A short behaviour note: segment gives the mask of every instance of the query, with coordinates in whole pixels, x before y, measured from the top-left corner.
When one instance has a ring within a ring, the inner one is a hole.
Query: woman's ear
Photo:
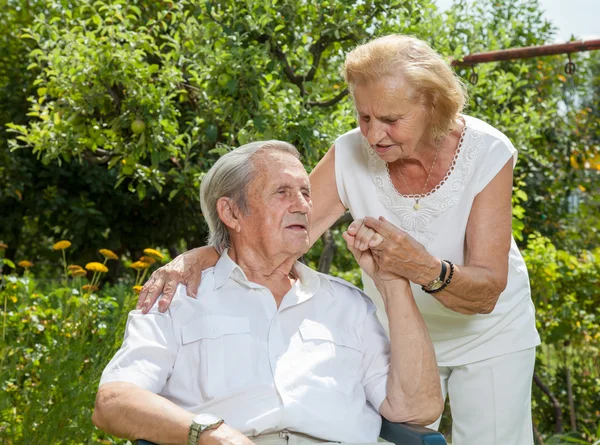
[[[239,233],[241,229],[239,218],[240,213],[238,208],[235,204],[230,198],[226,197],[222,197],[217,200],[217,204],[216,204],[218,216],[225,225],[237,233]]]

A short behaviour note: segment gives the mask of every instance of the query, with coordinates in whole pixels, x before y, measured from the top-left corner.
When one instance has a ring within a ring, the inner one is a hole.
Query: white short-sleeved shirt
[[[485,188],[511,158],[516,161],[517,151],[504,134],[478,119],[464,115],[465,127],[454,161],[454,166],[448,178],[431,194],[419,200],[420,209],[414,209],[415,200],[404,197],[396,191],[389,176],[387,165],[371,148],[357,128],[338,138],[335,143],[335,172],[339,197],[355,219],[382,216],[423,244],[429,253],[459,265],[464,263],[464,249],[467,223],[475,197]],[[431,295],[424,292],[419,285],[410,284],[434,345],[439,366],[452,366],[471,363],[540,345],[540,339],[535,326],[534,311],[526,266],[516,244],[512,238],[509,256],[508,283],[491,314],[464,315],[446,308]],[[371,279],[363,273],[364,290],[378,306],[378,316],[387,329],[388,323],[382,300]]]
[[[222,417],[229,425],[247,435],[255,435],[287,429],[331,441],[352,442],[375,442],[379,434],[381,423],[379,408],[385,398],[390,359],[390,345],[384,330],[375,314],[376,307],[360,290],[341,280],[318,273],[297,262],[293,270],[299,278],[277,308],[274,298],[267,288],[248,281],[241,268],[229,258],[226,250],[215,267],[205,270],[197,299],[186,297],[186,288],[180,285],[168,311],[160,314],[155,307],[146,316],[134,310],[129,316],[123,345],[105,369],[99,385],[115,381],[130,382],[164,397],[192,413],[210,412]]]

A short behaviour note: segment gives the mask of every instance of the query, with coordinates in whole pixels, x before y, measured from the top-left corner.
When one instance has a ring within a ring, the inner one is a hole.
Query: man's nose
[[[295,194],[291,210],[292,212],[296,212],[304,214],[308,213],[310,208],[310,204],[308,199],[303,192],[299,192]]]
[[[372,119],[369,123],[367,137],[368,142],[370,145],[374,145],[381,141],[385,135],[383,127],[376,119]]]

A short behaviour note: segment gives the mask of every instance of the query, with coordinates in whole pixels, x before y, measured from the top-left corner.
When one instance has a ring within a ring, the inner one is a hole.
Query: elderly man
[[[376,443],[382,415],[391,421],[429,424],[436,420],[443,408],[438,373],[433,348],[407,282],[379,271],[369,252],[352,251],[360,265],[371,275],[385,299],[390,325],[390,343],[375,314],[375,306],[361,291],[344,281],[315,272],[296,260],[308,249],[312,206],[309,180],[295,147],[283,142],[271,141],[247,144],[221,157],[204,178],[201,187],[201,206],[210,230],[210,243],[222,254],[215,267],[204,271],[197,299],[186,298],[186,290],[181,285],[168,311],[162,313],[155,309],[143,317],[139,310],[130,313],[123,345],[102,374],[93,420],[97,427],[117,436],[169,444],[271,444],[339,442],[354,443]],[[347,233],[343,235],[351,247],[353,240]]]

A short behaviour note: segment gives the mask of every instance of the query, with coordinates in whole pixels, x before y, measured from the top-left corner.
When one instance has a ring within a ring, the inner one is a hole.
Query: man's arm
[[[391,349],[390,368],[388,376],[386,397],[380,407],[380,413],[387,419],[394,422],[404,422],[428,425],[436,421],[443,411],[444,405],[441,389],[439,373],[434,349],[425,324],[414,300],[410,286],[406,279],[389,281],[375,280],[376,285],[384,300],[389,321]]]
[[[97,394],[94,413],[92,419],[95,426],[113,435],[131,440],[144,439],[163,444],[187,444],[189,430],[194,414],[183,409],[166,399],[132,383],[124,382],[110,382],[101,386]]]
[[[375,260],[371,249],[361,251],[354,247],[356,237],[344,231],[343,237],[361,268],[373,279],[384,301],[389,322],[390,332],[391,353],[385,397],[379,407],[380,414],[389,420],[395,422],[407,422],[425,425],[433,423],[443,412],[444,405],[442,397],[438,367],[433,346],[424,321],[414,299],[408,280],[382,270]],[[380,345],[370,348],[367,360],[377,361],[374,356],[388,354],[381,348],[381,342],[376,341],[378,334],[376,324],[380,327],[373,312],[367,316],[365,337],[373,339],[373,345]],[[367,384],[372,403],[378,403],[381,398],[381,391],[375,384],[375,380],[381,380],[381,376],[373,376]],[[373,368],[381,368],[376,364]]]

